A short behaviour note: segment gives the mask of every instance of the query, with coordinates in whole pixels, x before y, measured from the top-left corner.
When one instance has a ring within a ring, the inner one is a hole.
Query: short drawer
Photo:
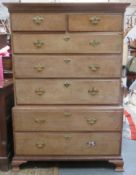
[[[100,155],[119,155],[120,153],[120,144],[121,134],[119,133],[71,133],[66,132],[60,133],[48,133],[50,132],[44,133],[27,132],[23,133],[24,132],[20,133],[16,133],[14,134],[15,140],[15,151],[16,155],[28,155],[40,155],[44,156],[49,155],[79,155]]]
[[[18,78],[54,78],[67,77],[84,78],[88,77],[88,78],[92,77],[101,78],[107,78],[118,77],[118,79],[121,75],[121,69],[122,61],[121,55],[101,55],[93,56],[95,55],[85,56],[70,56],[72,55],[67,56],[63,56],[43,55],[45,56],[37,55],[32,56],[28,55],[26,56],[20,55],[16,55],[18,56],[14,56],[14,67],[15,77]],[[106,69],[105,67],[106,64]]]
[[[16,53],[66,53],[116,53],[122,53],[122,35],[117,33],[115,34],[108,34],[90,33],[78,34],[80,33],[70,34],[32,34],[14,33],[13,36],[13,52]]]
[[[63,14],[54,14],[36,13],[13,13],[11,14],[12,26],[12,30],[15,31],[65,31],[66,27],[65,21],[65,15]]]
[[[119,31],[123,31],[122,27],[123,21],[123,16],[119,14],[101,14],[69,14],[68,17],[68,27],[69,31],[106,31],[104,32],[108,31],[115,32]]]
[[[24,79],[17,79],[15,82],[16,96],[17,104],[119,104],[120,102],[121,93],[121,89],[120,80],[90,80],[86,79],[82,80],[64,79]]]
[[[109,106],[107,110],[105,107],[101,108],[97,107],[93,108],[94,107],[56,107],[58,108],[52,107],[31,107],[26,106],[24,107],[16,107],[13,109],[14,125],[14,131],[121,131],[122,127],[122,123],[123,113],[122,109],[116,108],[111,109]]]

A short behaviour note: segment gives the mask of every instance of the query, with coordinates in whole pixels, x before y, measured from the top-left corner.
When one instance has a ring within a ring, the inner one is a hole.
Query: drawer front
[[[85,33],[83,34],[33,34],[24,34],[16,33],[14,34],[13,35],[13,43],[14,53],[66,53],[116,53],[121,53],[122,51],[122,35],[120,34],[96,34],[98,33],[92,34]]]
[[[120,102],[120,80],[74,80],[70,79],[46,80],[43,79],[31,80],[28,79],[20,80],[19,79],[15,81],[16,96],[17,104],[119,104]]]
[[[99,109],[98,106],[95,110],[88,107],[62,107],[58,107],[57,109],[54,107],[49,107],[51,108],[45,107],[15,107],[13,111],[14,121],[14,130],[17,131],[120,131],[122,126],[122,118],[123,114],[122,110],[115,109],[107,110],[109,109],[103,110]]]
[[[118,31],[123,31],[122,27],[123,21],[123,16],[121,15],[111,14],[105,15],[107,14],[69,14],[68,17],[68,27],[69,31],[106,31],[104,32],[109,31],[115,32]]]
[[[104,55],[98,56],[100,55],[94,56],[70,56],[72,55],[66,56],[56,56],[48,55],[40,56],[42,55],[34,56],[27,56],[17,55],[19,56],[14,56],[14,69],[16,78],[43,78],[50,77],[48,78],[54,77],[52,78],[69,77],[84,77],[82,78],[91,77],[101,78],[112,77],[120,77],[121,75],[121,55],[111,55],[107,56],[107,55],[102,56]],[[106,68],[105,70],[105,66],[106,64]]]
[[[35,13],[14,13],[11,15],[12,25],[12,30],[15,31],[65,31],[66,27],[65,21],[65,15],[63,14],[53,14]]]
[[[23,133],[15,133],[15,149],[16,155],[43,155],[73,155],[102,155],[119,155],[120,151],[120,134],[118,133],[66,133],[68,132],[60,133],[31,133],[32,132],[25,133],[21,132]]]

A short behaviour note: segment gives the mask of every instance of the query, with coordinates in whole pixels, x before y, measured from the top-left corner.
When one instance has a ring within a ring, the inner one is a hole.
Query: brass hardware
[[[66,37],[64,37],[64,41],[69,41],[70,39],[70,37],[68,36]]]
[[[89,45],[90,45],[95,48],[96,47],[100,44],[100,42],[95,40],[91,41],[90,40]]]
[[[38,41],[34,42],[34,44],[37,48],[41,48],[44,44],[44,42],[40,40],[36,40]]]
[[[40,149],[44,148],[46,145],[44,142],[38,142],[37,144],[36,142],[36,147]]]
[[[92,64],[94,65],[89,65],[88,68],[94,72],[95,72],[101,68],[97,65]]]
[[[95,147],[96,146],[96,142],[94,141],[88,141],[86,144],[90,147]]]
[[[39,64],[35,66],[34,65],[34,69],[38,72],[41,72],[46,68],[40,64]]]
[[[90,22],[94,25],[97,25],[101,20],[101,18],[96,16],[93,16],[89,18]]]
[[[65,112],[64,115],[65,117],[69,117],[73,115],[72,114],[68,112]]]
[[[36,123],[42,124],[46,122],[46,120],[45,119],[41,119],[35,118],[34,122],[35,120],[35,124]]]
[[[37,16],[33,17],[33,22],[38,25],[39,25],[44,21],[44,17],[40,16]]]
[[[64,59],[64,62],[67,63],[71,62],[71,60],[69,59]]]
[[[97,119],[95,118],[88,118],[87,121],[88,124],[92,125],[96,123],[97,121]]]
[[[70,83],[66,82],[65,81],[64,85],[67,89],[70,85]]]
[[[69,135],[68,135],[64,135],[64,138],[67,140],[69,140],[73,137]]]
[[[35,90],[35,93],[40,96],[44,94],[45,92],[45,90],[41,88],[37,88],[39,89]]]
[[[88,93],[92,95],[93,96],[97,95],[99,92],[99,90],[98,90],[93,87],[92,88],[88,90]]]

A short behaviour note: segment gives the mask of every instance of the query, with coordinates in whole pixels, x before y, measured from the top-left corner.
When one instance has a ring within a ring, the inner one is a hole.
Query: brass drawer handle
[[[33,22],[38,25],[39,25],[44,21],[44,17],[40,16],[37,16],[33,17]]]
[[[68,135],[64,135],[65,140],[71,140],[72,136]]]
[[[41,48],[44,44],[44,42],[40,40],[36,40],[38,41],[34,42],[34,46],[37,48]]]
[[[95,118],[90,118],[86,119],[87,123],[91,125],[94,125],[97,121],[97,119]]]
[[[97,95],[99,92],[99,90],[98,90],[93,87],[92,88],[88,90],[88,93],[93,96]]]
[[[35,123],[42,124],[46,122],[46,120],[45,119],[41,119],[35,118],[34,121]]]
[[[92,64],[94,65],[89,65],[88,67],[91,71],[95,72],[99,70],[101,68],[97,65]]]
[[[93,25],[97,25],[101,20],[101,18],[96,16],[93,16],[89,18],[89,20]]]
[[[69,117],[73,115],[72,114],[68,112],[65,112],[64,115],[65,117]]]
[[[39,89],[35,90],[35,93],[40,96],[44,94],[45,92],[45,90],[41,88],[37,88]]]
[[[67,89],[71,84],[69,82],[65,82],[64,85]]]
[[[37,144],[36,142],[36,147],[40,149],[44,148],[46,145],[46,144],[42,142],[38,142]]]
[[[99,43],[101,42],[94,40],[92,41],[90,41],[89,44],[90,45],[95,48],[96,47],[101,44]]]
[[[64,61],[66,64],[71,62],[71,60],[69,59],[64,59]]]
[[[70,39],[70,37],[68,36],[66,37],[64,37],[64,41],[69,41]]]
[[[86,144],[90,147],[95,147],[96,146],[96,142],[94,141],[88,141]]]
[[[38,72],[41,72],[46,68],[40,64],[39,64],[35,66],[34,65],[34,69]]]

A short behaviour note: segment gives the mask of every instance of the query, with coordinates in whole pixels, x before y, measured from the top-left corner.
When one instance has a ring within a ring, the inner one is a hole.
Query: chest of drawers
[[[122,170],[123,164],[121,156],[122,115],[123,111],[122,106],[121,76],[122,56],[123,22],[123,14],[128,4],[118,4],[114,3],[110,4],[83,4],[8,4],[11,14],[12,38],[12,45],[14,61],[14,70],[15,98],[16,104],[13,110],[14,136],[15,154],[13,161],[14,169],[24,162],[34,160],[106,160],[116,165],[116,171]]]
[[[11,112],[13,105],[14,107],[14,102],[13,85],[13,80],[11,79],[5,79],[3,83],[1,81],[0,92],[0,171],[7,171],[9,168],[9,164],[13,155],[13,142],[12,125],[12,119]],[[2,174],[1,172],[0,174]]]

